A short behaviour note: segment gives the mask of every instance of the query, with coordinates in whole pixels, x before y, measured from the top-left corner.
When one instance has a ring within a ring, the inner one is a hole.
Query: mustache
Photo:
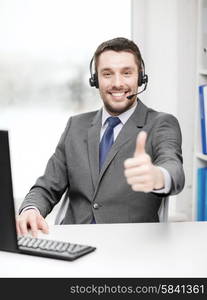
[[[117,89],[114,88],[112,89],[110,89],[107,91],[111,93],[116,92],[124,92],[124,93],[132,91],[129,89],[122,89],[124,88],[119,89],[115,88]]]

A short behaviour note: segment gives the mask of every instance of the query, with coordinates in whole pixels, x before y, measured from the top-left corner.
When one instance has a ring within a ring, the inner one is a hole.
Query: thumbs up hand
[[[151,157],[146,153],[145,148],[146,141],[147,137],[147,132],[142,131],[138,134],[137,138],[134,156],[125,160],[124,165],[125,169],[124,174],[126,178],[128,184],[131,185],[132,190],[136,191],[149,192],[153,191],[155,189],[159,189],[164,188],[164,178],[163,174],[160,169],[156,166],[152,164]]]

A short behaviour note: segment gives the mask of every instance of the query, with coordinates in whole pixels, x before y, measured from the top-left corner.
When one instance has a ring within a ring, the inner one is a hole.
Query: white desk
[[[39,237],[43,237],[91,245],[98,247],[95,251],[72,262],[58,260],[6,252],[0,251],[0,277],[65,277],[69,278],[82,277],[207,277],[207,222],[183,222],[181,223],[155,223],[121,224],[73,225],[61,225],[51,226],[49,235],[40,234]]]

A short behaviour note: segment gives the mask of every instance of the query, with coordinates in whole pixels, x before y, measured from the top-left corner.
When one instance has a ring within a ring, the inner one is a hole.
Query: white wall
[[[140,98],[149,106],[157,110],[172,113],[178,118],[181,127],[183,138],[183,147],[184,167],[186,178],[186,183],[183,192],[177,196],[171,197],[170,202],[170,214],[173,219],[180,216],[181,218],[191,220],[192,214],[192,191],[193,169],[194,133],[194,120],[196,92],[196,53],[197,15],[197,10],[198,0],[132,0],[132,38],[138,45],[141,51],[146,67],[146,72],[149,77],[149,82],[147,90]]]

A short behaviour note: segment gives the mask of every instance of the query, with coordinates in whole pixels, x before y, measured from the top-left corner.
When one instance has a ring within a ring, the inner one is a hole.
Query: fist
[[[155,189],[160,189],[164,187],[164,180],[163,175],[160,169],[156,166],[152,164],[151,157],[145,152],[145,147],[147,136],[146,132],[142,131],[137,136],[135,151],[133,158],[128,158],[124,163],[124,174],[126,178],[128,184],[131,185],[132,190],[137,191],[145,192],[145,193],[153,191]]]

